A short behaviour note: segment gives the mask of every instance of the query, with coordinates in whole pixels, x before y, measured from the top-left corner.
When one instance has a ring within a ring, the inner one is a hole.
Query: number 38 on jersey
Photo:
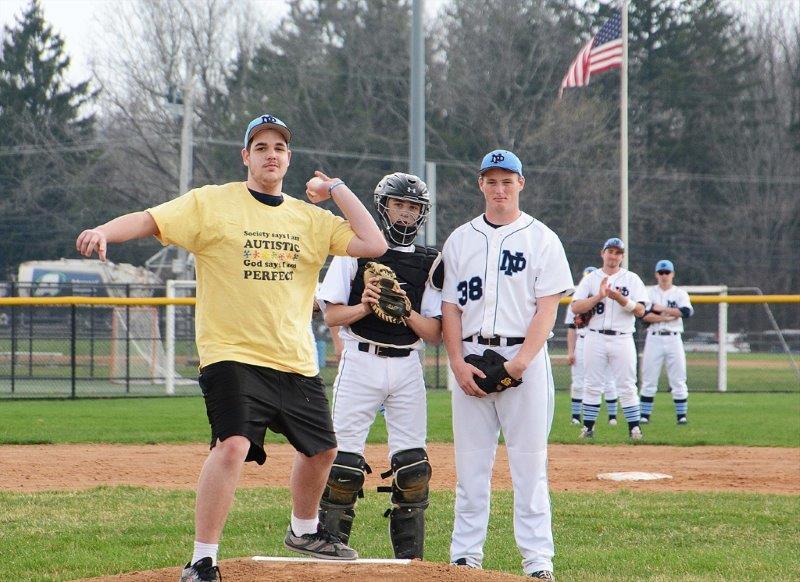
[[[483,284],[482,279],[478,276],[471,277],[471,279],[459,282],[456,289],[461,293],[458,299],[459,304],[462,306],[466,305],[467,301],[470,300],[475,301],[480,299],[483,294]]]

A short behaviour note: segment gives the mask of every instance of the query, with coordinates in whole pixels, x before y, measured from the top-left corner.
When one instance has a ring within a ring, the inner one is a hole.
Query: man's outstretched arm
[[[106,261],[107,243],[119,243],[142,238],[159,234],[158,226],[148,211],[140,211],[118,217],[98,227],[82,231],[76,241],[76,248],[83,256],[90,257],[96,251],[100,260]]]

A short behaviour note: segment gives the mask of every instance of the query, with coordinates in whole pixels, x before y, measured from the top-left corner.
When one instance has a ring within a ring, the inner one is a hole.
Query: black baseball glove
[[[579,329],[587,326],[590,320],[595,312],[594,308],[589,311],[584,313],[576,314],[575,313],[574,322],[575,327]]]
[[[374,276],[379,279],[376,283],[380,290],[380,295],[378,303],[371,303],[370,307],[376,316],[386,322],[405,325],[405,318],[410,315],[412,306],[410,300],[402,290],[396,275],[390,267],[377,262],[371,261],[366,264],[363,277],[366,286]]]
[[[522,382],[512,377],[505,368],[504,364],[507,360],[503,356],[491,349],[486,349],[482,355],[472,354],[468,355],[464,358],[466,362],[479,369],[485,374],[486,378],[481,378],[477,376],[473,376],[474,380],[478,387],[486,393],[502,392],[508,388],[519,386]]]

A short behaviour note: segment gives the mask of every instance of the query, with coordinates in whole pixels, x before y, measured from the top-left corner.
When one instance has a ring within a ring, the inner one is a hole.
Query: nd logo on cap
[[[512,172],[522,176],[522,164],[520,160],[514,153],[507,150],[494,150],[484,156],[478,175],[482,175],[489,170],[497,168]]]

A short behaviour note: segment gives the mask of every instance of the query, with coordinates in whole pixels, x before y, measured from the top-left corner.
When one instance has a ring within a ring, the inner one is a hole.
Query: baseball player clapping
[[[576,290],[571,308],[575,314],[591,313],[584,345],[585,389],[582,408],[584,424],[580,438],[592,438],[597,417],[600,409],[602,388],[606,378],[606,367],[610,369],[618,390],[619,398],[632,440],[640,440],[643,435],[639,426],[640,418],[639,401],[636,386],[636,350],[633,338],[636,317],[642,317],[645,313],[649,300],[645,287],[638,275],[621,267],[625,249],[624,242],[618,238],[611,238],[606,241],[601,252],[603,267],[583,279]]]

